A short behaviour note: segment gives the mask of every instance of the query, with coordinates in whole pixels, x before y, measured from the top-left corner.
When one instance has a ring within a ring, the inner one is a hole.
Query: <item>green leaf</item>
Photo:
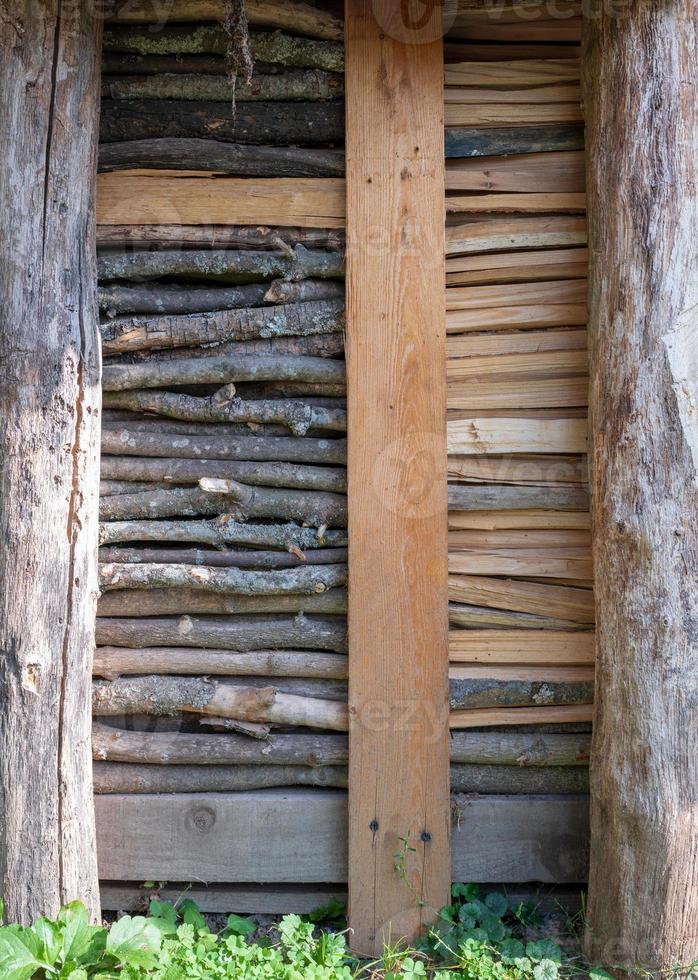
[[[175,935],[177,928],[177,911],[172,903],[155,900],[151,900],[149,907],[150,917],[149,921],[158,928],[162,935]]]
[[[479,898],[480,894],[480,887],[475,884],[456,883],[452,885],[451,893],[453,898],[462,900],[464,902],[470,902]]]
[[[560,947],[550,939],[542,939],[537,941],[528,943],[526,947],[526,954],[533,960],[541,961],[547,959],[552,961],[556,964],[561,964],[562,958]]]
[[[558,965],[550,959],[545,958],[535,965],[533,972],[534,980],[557,980],[558,976]]]
[[[70,972],[65,980],[88,980],[88,974],[86,970],[82,967],[77,969]]]
[[[10,928],[0,928],[0,977],[4,980],[28,980],[40,969],[47,965],[36,958],[35,951],[31,947],[31,940],[26,935],[30,930],[15,931]]]
[[[134,966],[151,967],[156,966],[157,956],[161,947],[162,937],[158,928],[141,916],[132,917],[127,915],[116,921],[109,932],[105,950],[121,963]]]
[[[593,980],[613,980],[612,975],[602,968],[595,967],[589,970],[589,977]]]
[[[179,910],[185,923],[193,926],[196,931],[207,929],[206,923],[195,902],[190,898],[181,903]]]
[[[76,901],[65,906],[60,910],[57,921],[61,942],[59,956],[63,964],[71,963],[85,965],[96,965],[104,949],[106,938],[105,930],[90,925],[88,911],[82,903]]]
[[[339,919],[344,919],[346,914],[346,908],[345,904],[336,899],[333,899],[324,906],[320,906],[309,913],[308,920],[316,924],[323,922],[330,922]]]
[[[498,892],[492,892],[487,894],[484,900],[485,904],[491,913],[499,917],[504,916],[508,909],[509,904],[504,895]]]
[[[499,947],[499,951],[502,958],[509,961],[525,957],[525,946],[520,940],[511,937],[503,940]]]
[[[57,924],[52,922],[45,918],[41,918],[33,925],[33,932],[40,945],[41,951],[41,957],[47,964],[52,965],[56,962],[61,951],[62,943],[62,934],[60,929]]]
[[[256,925],[250,919],[234,914],[230,914],[227,919],[227,930],[237,935],[244,936],[249,935],[255,931]]]
[[[482,917],[480,922],[481,926],[487,933],[489,940],[496,943],[500,942],[506,937],[507,930],[500,918],[492,913],[485,913]]]

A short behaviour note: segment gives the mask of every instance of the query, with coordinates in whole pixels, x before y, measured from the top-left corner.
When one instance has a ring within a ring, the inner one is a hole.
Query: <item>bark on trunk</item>
[[[321,535],[316,528],[301,527],[296,524],[265,524],[257,525],[234,522],[226,516],[214,520],[199,521],[127,520],[101,524],[100,529],[100,544],[132,542],[146,542],[193,543],[206,544],[216,547],[223,547],[233,544],[259,548],[278,548],[296,553],[324,547],[344,547],[348,544],[346,530],[325,530]]]
[[[230,42],[223,27],[204,25],[193,27],[187,25],[170,27],[154,32],[146,27],[111,27],[104,31],[104,51],[109,52],[130,53],[144,55],[165,55],[178,54],[203,55],[212,54],[225,57]],[[291,68],[315,68],[342,73],[344,66],[343,43],[295,37],[277,31],[269,33],[251,33],[251,47],[255,63],[263,63]]]
[[[232,341],[241,341],[288,336],[306,336],[335,333],[344,330],[344,305],[341,299],[284,304],[274,307],[231,309],[210,312],[116,319],[102,324],[101,329],[104,352],[110,354],[132,351],[186,347]],[[273,254],[260,252],[262,256]],[[270,274],[278,275],[276,269]],[[278,268],[282,263],[273,263]]]
[[[27,923],[44,914],[55,915],[61,904],[80,897],[97,919],[99,907],[89,745],[90,717],[89,687],[96,591],[97,496],[99,475],[99,343],[94,285],[94,185],[99,85],[100,26],[91,3],[29,3],[7,0],[0,12],[0,60],[4,67],[0,94],[0,207],[3,225],[0,248],[0,542],[0,801],[0,888],[7,920]]]
[[[241,102],[233,115],[230,102],[216,102],[154,99],[134,99],[130,100],[103,100],[100,119],[100,141],[104,143],[122,142],[131,139],[168,138],[198,138],[254,144],[309,145],[341,143],[344,133],[344,109],[342,101],[324,102]]]
[[[698,960],[698,727],[696,723],[696,624],[698,620],[698,531],[696,522],[698,447],[697,406],[698,202],[695,173],[698,147],[698,97],[695,79],[698,9],[694,0],[670,0],[657,4],[633,3],[618,17],[598,7],[585,23],[585,102],[587,107],[590,280],[590,454],[597,616],[597,693],[592,754],[591,862],[586,949],[592,960],[612,963],[631,971],[662,971]]]
[[[267,569],[288,568],[296,568],[302,563],[309,565],[326,565],[347,563],[347,548],[339,548],[310,550],[300,556],[296,553],[276,551],[226,550],[219,551],[211,549],[133,548],[116,548],[100,548],[99,557],[101,563],[121,563],[130,564],[155,563],[226,567]]]
[[[324,101],[343,96],[343,75],[315,70],[292,70],[277,74],[254,74],[248,84],[242,77],[233,85],[227,75],[170,74],[163,72],[152,75],[106,77],[101,90],[104,97],[116,100],[131,99],[156,99],[221,102],[234,99],[236,103],[252,101]],[[195,169],[201,170],[216,169],[200,159]]]

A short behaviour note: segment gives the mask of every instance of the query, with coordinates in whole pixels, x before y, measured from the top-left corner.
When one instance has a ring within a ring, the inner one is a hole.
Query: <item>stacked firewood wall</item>
[[[450,657],[451,684],[478,679],[490,695],[474,711],[472,703],[452,713],[450,727],[464,739],[489,732],[495,746],[490,760],[499,774],[495,792],[564,793],[585,792],[593,684],[594,617],[586,465],[587,360],[586,345],[586,239],[583,137],[579,84],[579,5],[570,1],[551,10],[542,3],[522,16],[517,4],[470,4],[459,13],[446,41],[445,77],[447,254],[446,268],[448,412]]]
[[[293,3],[249,4],[254,71],[250,80],[229,78],[228,36],[218,23],[131,24],[128,5],[105,30],[100,160],[101,199],[108,197],[108,179],[159,180],[196,173],[195,187],[221,187],[214,174],[241,178],[229,209],[236,223],[202,227],[180,216],[183,196],[164,196],[165,223],[153,189],[153,220],[127,225],[100,213],[99,297],[104,350],[100,569],[101,587],[93,696],[96,793],[222,792],[297,785],[346,786],[346,650],[346,427],[344,348],[343,219],[323,210],[325,186],[333,198],[343,170],[343,50],[341,21],[327,11],[289,24]],[[171,16],[187,21],[189,6],[174,4]],[[177,184],[189,204],[197,195]]]

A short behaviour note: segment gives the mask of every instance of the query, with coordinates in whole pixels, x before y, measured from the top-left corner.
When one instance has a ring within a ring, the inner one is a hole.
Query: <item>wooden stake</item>
[[[447,709],[446,454],[445,432],[444,255],[443,203],[444,197],[443,70],[441,30],[407,43],[391,0],[348,0],[346,23],[347,159],[347,362],[350,433],[348,472],[350,492],[350,744],[349,916],[354,950],[372,957],[381,951],[384,940],[413,939],[447,900],[450,888]],[[394,867],[403,839],[413,849],[400,873]]]

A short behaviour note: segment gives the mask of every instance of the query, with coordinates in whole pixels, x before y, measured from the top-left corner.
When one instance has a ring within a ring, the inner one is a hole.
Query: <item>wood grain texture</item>
[[[590,222],[590,464],[598,626],[598,687],[592,755],[592,836],[587,951],[594,961],[613,960],[625,975],[658,974],[698,960],[698,745],[696,669],[698,653],[698,493],[698,199],[696,191],[698,136],[698,90],[694,82],[698,35],[698,8],[694,0],[670,0],[661,4],[631,4],[624,16],[614,19],[600,3],[593,3],[585,31],[585,100],[587,108]]]
[[[395,13],[389,0],[348,0],[346,15],[347,192],[347,371],[350,424],[348,466],[350,541],[350,807],[349,848],[351,873],[349,918],[355,950],[370,955],[380,952],[384,938],[414,937],[448,897],[449,869],[447,694],[447,596],[444,278],[444,224],[443,60],[441,37],[426,43],[399,42],[385,27]],[[394,871],[394,856],[406,836],[415,849],[407,861],[411,888]]]
[[[96,799],[100,876],[105,881],[169,880],[234,884],[256,881],[285,885],[303,880],[306,887],[318,883],[347,881],[347,796],[343,791],[326,789],[297,789],[293,790],[265,790],[233,794],[102,796]],[[455,797],[451,816],[454,846],[449,876],[457,881],[504,882],[520,881],[575,882],[584,880],[587,857],[587,797],[507,796]],[[564,709],[535,709],[550,712]]]
[[[580,633],[546,630],[533,631],[525,630],[451,630],[449,636],[449,660],[453,663],[519,664],[534,665],[571,665],[594,664],[595,657],[593,632]]]
[[[343,227],[345,207],[344,181],[338,178],[246,178],[224,177],[211,173],[158,170],[131,170],[102,173],[97,177],[97,221],[101,226],[150,224],[161,225],[271,225],[328,228]]]
[[[37,4],[8,0],[0,11],[0,55],[4,78],[0,93],[0,205],[4,229],[0,247],[0,541],[0,888],[8,921],[29,923],[79,896],[98,920],[99,902],[91,795],[89,680],[93,648],[97,584],[97,500],[99,481],[100,354],[96,298],[94,206],[101,30],[93,5],[85,0],[63,5],[52,0]]]

